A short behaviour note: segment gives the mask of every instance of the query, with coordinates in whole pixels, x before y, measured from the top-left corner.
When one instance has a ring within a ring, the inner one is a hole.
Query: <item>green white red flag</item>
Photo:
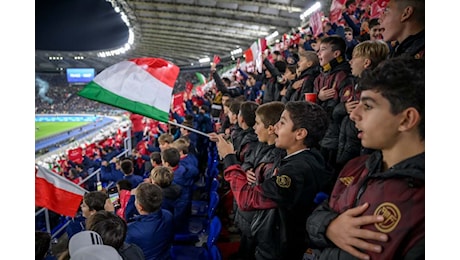
[[[100,73],[77,94],[80,96],[113,106],[163,122],[169,122],[169,113],[172,97],[173,88],[180,69],[175,65],[165,60],[158,58],[137,58],[117,63],[107,68]]]

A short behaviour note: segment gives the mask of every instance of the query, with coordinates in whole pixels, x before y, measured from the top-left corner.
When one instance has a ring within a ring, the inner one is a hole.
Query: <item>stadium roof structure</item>
[[[36,2],[35,45],[35,68],[37,72],[54,72],[68,68],[83,67],[94,68],[98,71],[123,60],[136,57],[160,57],[170,61],[182,68],[199,65],[199,60],[208,57],[212,60],[214,55],[219,55],[223,61],[231,59],[231,51],[240,48],[245,51],[255,41],[278,31],[280,37],[285,33],[289,33],[301,26],[300,14],[314,4],[317,0],[254,0],[250,1],[206,0],[163,0],[159,1],[143,0],[43,0]],[[129,40],[133,40],[130,49],[120,55],[111,56],[107,53],[123,46]],[[330,6],[331,0],[321,0],[322,6]],[[120,13],[124,13],[125,23],[120,18]],[[129,34],[127,23],[132,30]]]

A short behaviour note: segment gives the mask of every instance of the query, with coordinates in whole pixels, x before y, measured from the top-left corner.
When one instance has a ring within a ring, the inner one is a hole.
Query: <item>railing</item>
[[[51,234],[51,238],[53,239],[57,238],[58,234],[59,236],[63,230],[68,226],[70,222],[70,218],[66,218],[65,222],[57,226],[58,230],[52,230],[50,223],[49,210],[46,208],[42,208],[34,213],[36,217],[40,215],[40,214],[44,212],[45,218],[46,231]],[[132,151],[131,134],[131,129],[128,129],[127,133],[127,137],[124,140],[124,150],[115,157],[119,158],[127,155],[127,156],[131,155]],[[78,184],[79,185],[85,183],[93,177],[96,176],[97,181],[99,182],[100,180],[100,172],[101,172],[100,168],[99,168],[89,175]],[[89,191],[85,189],[85,192],[89,192]],[[54,229],[57,227],[53,228]]]

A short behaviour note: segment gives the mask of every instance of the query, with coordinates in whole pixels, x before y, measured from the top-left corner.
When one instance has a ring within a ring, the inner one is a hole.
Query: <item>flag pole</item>
[[[210,138],[210,136],[209,135],[205,133],[190,127],[180,124],[177,123],[172,121],[168,121],[168,123],[176,126],[181,127],[193,132],[197,133],[206,137]]]

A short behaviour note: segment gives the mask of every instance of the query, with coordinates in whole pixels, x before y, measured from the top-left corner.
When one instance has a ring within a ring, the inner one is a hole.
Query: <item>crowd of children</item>
[[[107,152],[91,167],[100,167],[102,182],[118,186],[119,199],[115,208],[104,191],[91,190],[84,198],[81,207],[82,216],[73,220],[67,231],[70,242],[79,232],[94,231],[101,236],[104,244],[112,246],[123,259],[170,259],[169,249],[174,242],[174,234],[186,230],[197,183],[210,165],[208,156],[212,147],[216,147],[220,160],[219,168],[220,195],[229,195],[231,201],[222,210],[240,237],[240,247],[231,259],[418,259],[424,257],[425,218],[424,213],[425,186],[424,181],[424,104],[425,100],[424,41],[424,2],[415,0],[390,0],[378,21],[361,19],[358,12],[344,11],[343,15],[348,24],[342,31],[334,26],[321,37],[306,35],[294,49],[263,55],[263,73],[248,72],[238,67],[234,78],[220,77],[215,66],[211,66],[211,74],[217,85],[202,97],[186,98],[186,116],[171,114],[179,125],[149,125],[148,119],[131,117],[145,127],[136,127],[132,156],[119,158],[116,153]],[[77,184],[87,175],[84,164],[69,168],[68,175]],[[103,223],[110,219],[118,224],[115,228]],[[315,99],[306,100],[306,94],[314,94]]]

